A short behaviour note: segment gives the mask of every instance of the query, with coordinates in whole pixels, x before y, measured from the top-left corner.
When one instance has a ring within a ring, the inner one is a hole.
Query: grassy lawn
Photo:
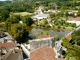
[[[57,26],[48,28],[49,29],[57,30],[58,31],[62,30],[63,31],[72,31],[73,29],[73,27],[65,27],[65,29],[62,28],[58,29]],[[31,26],[35,27],[42,28],[42,27],[42,26],[38,26],[34,24]],[[45,30],[46,27],[43,27]]]
[[[77,56],[80,57],[80,51],[78,50],[76,50],[72,48],[68,48],[68,50],[73,56]]]
[[[76,60],[75,57],[69,57],[69,60]]]
[[[19,15],[23,16],[28,15],[32,15],[32,13],[24,12],[18,12],[14,13],[10,13],[14,15]]]
[[[4,22],[0,22],[0,26],[2,24],[6,24]]]
[[[69,30],[69,31],[73,30],[73,27],[67,27],[63,30]]]
[[[80,51],[80,46],[74,45],[72,45],[73,49],[78,50]]]

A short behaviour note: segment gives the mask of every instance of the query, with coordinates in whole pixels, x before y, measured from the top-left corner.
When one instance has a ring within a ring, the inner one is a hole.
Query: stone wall
[[[40,47],[45,46],[52,47],[52,49],[55,45],[55,39],[53,37],[49,37],[49,38],[37,39],[30,41],[30,51],[34,50]]]

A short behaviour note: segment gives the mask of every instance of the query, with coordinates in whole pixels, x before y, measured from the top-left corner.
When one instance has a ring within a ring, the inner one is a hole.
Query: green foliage
[[[60,29],[61,28],[58,24],[57,28]]]
[[[19,20],[17,21],[20,21],[22,20],[22,16],[20,15],[14,15],[11,17],[15,17]]]
[[[64,38],[62,40],[62,45],[67,48],[72,48],[72,45],[70,44],[68,39]]]
[[[0,25],[0,31],[4,31],[5,33],[5,23],[1,22]]]
[[[80,45],[80,29],[76,31],[75,31],[71,34],[72,38],[72,41],[76,43],[78,44],[76,45]]]
[[[28,15],[23,17],[23,21],[27,26],[31,26],[34,22],[32,18]]]
[[[80,60],[80,57],[77,56],[76,58],[75,56],[76,60]]]
[[[24,12],[25,11],[30,12],[34,12],[33,6],[34,8],[35,6],[33,2],[33,4],[29,3],[29,5],[27,2],[23,1],[24,2],[20,1],[17,1],[13,2],[5,2],[1,3],[1,5],[2,9],[7,10],[10,12]]]
[[[76,27],[76,23],[72,23],[71,26],[72,27]]]
[[[43,21],[44,25],[48,24],[48,23],[47,19],[43,19]]]
[[[59,40],[59,36],[57,35],[55,35],[54,38],[58,41]]]
[[[0,17],[1,15],[0,19],[2,19],[2,21],[6,21],[6,20],[9,16],[9,11],[2,9],[1,8]]]
[[[51,27],[48,23],[47,25],[46,23],[45,28],[50,28]]]
[[[72,45],[73,49],[78,50],[80,50],[80,47],[75,45]]]
[[[26,25],[18,24],[13,24],[11,27],[11,34],[14,39],[19,43],[21,43],[25,42],[26,37],[27,39],[28,34],[29,34],[27,30]]]
[[[80,10],[79,8],[77,15],[80,16]]]
[[[65,57],[66,55],[66,59],[67,58],[74,56],[69,52],[67,50]]]
[[[73,57],[77,60],[79,60],[80,58],[79,59],[80,55],[80,51],[72,49],[73,48],[68,48],[65,55],[66,58],[71,59],[70,57]]]
[[[51,13],[50,12],[50,17],[53,18],[55,17],[55,14]]]
[[[75,57],[69,57],[69,60],[76,60]]]
[[[10,17],[5,21],[5,25],[6,31],[10,32],[11,28],[10,30],[12,24],[19,23],[18,19],[15,17]]]

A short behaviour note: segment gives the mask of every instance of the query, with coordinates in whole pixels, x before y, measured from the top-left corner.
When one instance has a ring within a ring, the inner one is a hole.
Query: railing
[[[23,44],[21,44],[21,47],[25,54],[30,58],[30,52],[25,48]]]

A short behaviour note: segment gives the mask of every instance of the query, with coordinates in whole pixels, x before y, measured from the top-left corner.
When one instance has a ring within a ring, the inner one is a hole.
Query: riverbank
[[[42,34],[42,33],[47,34],[48,34],[53,37],[56,35],[58,35],[60,39],[65,35],[71,31],[69,30],[62,30],[64,31],[60,30],[58,30],[54,29],[56,30],[49,28],[42,28],[30,26],[27,26],[27,30],[29,31],[31,37],[33,37],[33,38],[38,36]]]
[[[44,26],[40,26],[32,25],[32,27],[44,29],[50,29],[60,31],[72,31],[73,29],[73,27],[60,27],[60,28],[56,26],[53,27],[49,26],[46,27],[46,25]]]

